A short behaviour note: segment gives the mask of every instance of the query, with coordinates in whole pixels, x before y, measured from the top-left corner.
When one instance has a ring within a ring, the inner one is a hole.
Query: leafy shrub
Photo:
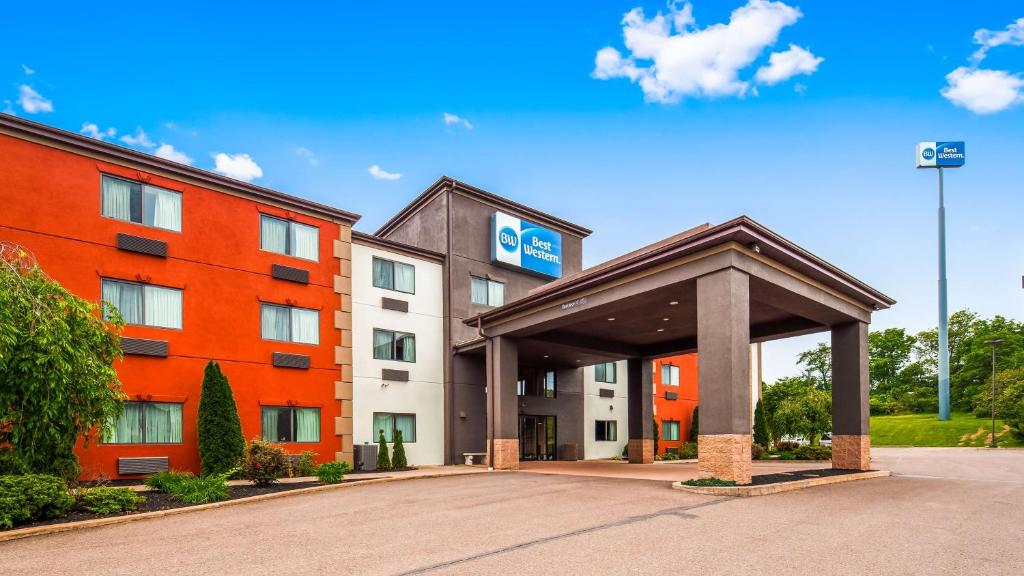
[[[291,477],[304,477],[314,475],[316,453],[312,451],[305,451],[297,455],[288,455],[288,475]]]
[[[795,460],[797,459],[793,451],[786,451],[778,453],[778,458],[781,460]]]
[[[617,454],[611,457],[611,460],[616,461],[622,461],[624,456]]]
[[[830,447],[818,445],[799,446],[794,452],[795,458],[799,460],[830,460],[832,452]]]
[[[404,448],[403,435],[401,430],[395,430],[394,435],[394,444],[391,463],[393,468],[401,470],[408,467],[408,463]]]
[[[1024,438],[1024,367],[1002,371],[997,374],[997,385],[1003,389],[997,392],[997,413],[1011,429],[1013,435],[1018,438]]]
[[[753,443],[751,446],[751,456],[752,460],[761,460],[765,452],[765,448],[761,444],[757,443]]]
[[[791,452],[798,448],[801,445],[797,442],[793,441],[780,441],[777,445],[777,450],[781,452]]]
[[[165,471],[155,473],[147,477],[144,481],[145,485],[156,491],[170,494],[173,493],[174,487],[186,479],[194,477],[190,472]]]
[[[38,474],[16,476],[12,475],[0,476],[0,528],[10,528],[17,524],[60,517],[69,512],[74,504],[74,498],[63,480],[55,476]]]
[[[226,480],[236,470],[230,470],[224,473],[197,478],[188,472],[162,472],[151,475],[145,481],[146,485],[157,491],[169,494],[175,499],[182,502],[193,504],[199,504],[213,502],[228,499],[230,495]]]
[[[313,473],[318,479],[321,484],[336,484],[342,481],[346,473],[350,470],[348,462],[326,462],[315,467]]]
[[[198,411],[198,440],[201,463],[201,472],[203,476],[223,473],[238,466],[246,446],[235,401],[229,383],[216,362],[210,361],[205,369]]]
[[[656,456],[655,459],[661,461],[672,461],[679,460],[679,456],[675,453],[671,452],[667,452]]]
[[[692,415],[692,419],[691,423],[689,441],[695,443],[697,442],[699,433],[699,406],[695,406]]]
[[[697,443],[692,441],[681,444],[678,451],[678,455],[680,459],[692,459],[697,458],[698,451],[697,448]]]
[[[280,446],[271,443],[260,439],[253,439],[245,450],[242,468],[242,477],[259,486],[264,486],[277,482],[278,478],[286,475],[288,471],[288,465],[286,457]]]
[[[137,509],[138,505],[146,500],[129,487],[122,487],[96,486],[98,487],[80,489],[77,494],[77,508],[89,512],[100,514],[113,514]]]
[[[729,481],[711,477],[709,478],[696,478],[687,480],[681,483],[686,486],[705,487],[711,487],[734,486],[736,485],[735,481]]]
[[[383,471],[390,470],[392,467],[387,444],[385,440],[384,429],[379,429],[378,450],[376,464],[376,468]]]

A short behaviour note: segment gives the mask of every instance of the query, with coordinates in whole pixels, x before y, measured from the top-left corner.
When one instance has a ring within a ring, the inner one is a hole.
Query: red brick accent
[[[494,451],[493,468],[497,470],[519,470],[519,439],[493,439]]]
[[[653,439],[629,439],[627,452],[628,454],[628,460],[630,463],[649,464],[654,462],[654,446]]]
[[[751,452],[752,436],[748,434],[717,434],[715,435],[698,435],[698,461],[699,471],[703,474],[723,480],[729,480],[734,481],[738,484],[751,484]]]
[[[832,435],[832,467],[837,469],[870,470],[870,435]]]

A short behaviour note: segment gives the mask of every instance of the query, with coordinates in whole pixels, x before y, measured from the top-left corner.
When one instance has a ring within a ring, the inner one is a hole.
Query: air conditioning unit
[[[375,471],[378,451],[378,445],[366,443],[364,445],[354,445],[354,458],[356,471]]]

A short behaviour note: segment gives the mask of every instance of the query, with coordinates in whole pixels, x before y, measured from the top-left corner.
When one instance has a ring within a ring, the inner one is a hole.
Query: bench
[[[465,461],[464,460],[465,465],[474,465],[474,457],[480,456],[481,458],[486,456],[486,453],[463,453]]]

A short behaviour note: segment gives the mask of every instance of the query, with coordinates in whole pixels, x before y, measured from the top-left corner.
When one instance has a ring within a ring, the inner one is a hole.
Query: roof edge
[[[424,258],[442,263],[447,259],[444,254],[373,235],[366,233],[353,230],[352,235],[353,243],[363,243],[384,249],[388,249],[404,253],[411,256]]]

